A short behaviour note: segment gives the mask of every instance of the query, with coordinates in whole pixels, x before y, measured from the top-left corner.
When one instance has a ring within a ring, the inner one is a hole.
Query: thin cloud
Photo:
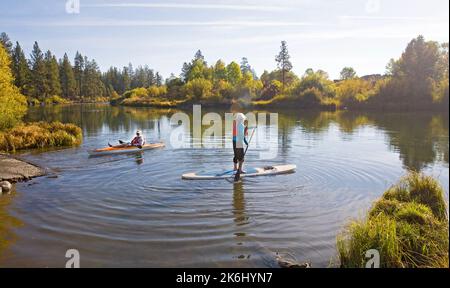
[[[376,20],[387,21],[391,20],[396,21],[425,21],[434,22],[446,20],[448,21],[448,19],[437,18],[425,17],[411,17],[391,16],[359,16],[344,15],[337,17],[341,20]]]
[[[247,5],[216,4],[199,4],[185,3],[187,4],[179,3],[106,3],[104,4],[85,4],[80,7],[85,8],[85,7],[90,8],[153,8],[176,9],[201,9],[210,10],[214,9],[219,10],[226,10],[249,11],[266,11],[270,12],[277,11],[283,11],[288,9],[287,7],[273,6]]]
[[[164,26],[173,27],[199,26],[202,27],[284,27],[307,26],[314,26],[314,23],[302,22],[267,21],[128,21],[124,20],[120,21],[114,20],[78,20],[80,21],[48,22],[7,22],[3,22],[2,25],[27,26],[56,27],[153,27],[151,26],[160,27]]]

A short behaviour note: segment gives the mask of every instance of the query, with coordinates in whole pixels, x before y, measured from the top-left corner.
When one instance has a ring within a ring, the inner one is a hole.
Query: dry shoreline
[[[32,178],[46,175],[46,171],[42,168],[32,164],[20,159],[13,157],[9,155],[0,153],[0,181],[19,182],[30,180]]]

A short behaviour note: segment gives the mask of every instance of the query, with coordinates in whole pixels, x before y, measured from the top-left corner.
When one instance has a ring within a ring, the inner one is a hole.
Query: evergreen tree
[[[34,42],[33,49],[31,55],[32,78],[31,76],[33,91],[33,96],[41,101],[45,99],[50,93],[50,89],[48,84],[47,75],[47,68],[44,60],[44,56],[37,42]]]
[[[85,59],[77,50],[74,60],[74,65],[73,67],[74,75],[76,82],[76,92],[77,96],[82,96],[83,77],[85,66]]]
[[[47,80],[49,88],[49,91],[50,95],[55,96],[61,96],[62,91],[61,90],[61,86],[59,74],[59,70],[58,63],[55,56],[52,55],[50,51],[47,51],[45,55],[45,60],[47,76]]]
[[[82,96],[90,100],[94,100],[98,97],[103,97],[106,90],[104,85],[101,79],[101,73],[95,60],[89,61],[85,56],[84,62],[85,66],[83,78],[84,78],[82,89]]]
[[[128,69],[130,68],[126,67],[123,67],[121,81],[121,89],[122,93],[126,91],[130,90],[131,86],[131,78],[130,73]]]
[[[154,83],[158,86],[162,86],[163,84],[163,77],[158,73],[160,72],[156,72],[155,78],[155,82],[157,83]]]
[[[9,36],[4,32],[3,31],[0,35],[0,45],[4,45],[3,46],[9,55],[13,55],[12,54],[13,43],[10,40]]]
[[[15,79],[14,84],[20,89],[22,93],[28,96],[32,96],[30,94],[30,70],[25,54],[18,42],[16,42],[16,45],[13,51],[12,58],[12,71]]]
[[[60,79],[62,91],[62,96],[67,99],[75,99],[76,95],[77,85],[73,69],[68,57],[65,53],[64,56],[62,60],[60,60],[60,66],[59,64],[60,74]]]
[[[188,80],[189,73],[191,69],[191,65],[188,63],[184,62],[182,67],[182,71],[180,75],[180,76],[183,80],[185,82],[189,81]]]
[[[204,57],[201,51],[202,50],[198,50],[195,54],[194,57],[194,61],[192,62],[194,62],[198,60],[203,61],[201,62],[205,65],[207,65],[207,62],[206,62]]]
[[[243,57],[240,64],[240,67],[242,74],[247,74],[245,73],[250,72],[251,74],[252,69],[249,63],[247,58],[245,57]]]
[[[148,85],[151,86],[156,84],[154,71],[151,68],[150,70],[147,66],[146,71],[146,73],[148,81]]]
[[[285,82],[285,77],[286,73],[290,71],[293,67],[290,61],[289,62],[290,56],[288,52],[287,45],[286,41],[282,41],[281,44],[281,48],[279,53],[276,57],[275,59],[277,63],[278,68],[281,70],[282,76],[282,80],[283,88],[284,90]]]

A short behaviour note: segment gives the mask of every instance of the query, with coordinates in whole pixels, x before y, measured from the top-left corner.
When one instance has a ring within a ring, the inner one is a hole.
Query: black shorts
[[[236,148],[236,143],[237,142],[233,141],[233,147],[234,155],[233,162],[236,163],[244,161],[244,148]]]

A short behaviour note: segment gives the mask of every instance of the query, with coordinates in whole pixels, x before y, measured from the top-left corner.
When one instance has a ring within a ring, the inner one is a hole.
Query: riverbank
[[[46,175],[46,171],[42,168],[29,163],[17,158],[4,154],[0,154],[0,181],[18,182],[30,180],[32,178]]]
[[[19,150],[56,147],[64,147],[80,145],[82,141],[82,132],[81,128],[73,124],[65,124],[58,122],[47,123],[45,122],[36,122],[32,123],[20,124],[6,131],[0,131],[0,151],[7,152],[14,152]]]
[[[259,109],[272,110],[276,109],[291,110],[333,111],[344,111],[363,112],[367,111],[400,112],[432,112],[449,113],[448,106],[439,104],[427,105],[423,105],[419,107],[412,105],[391,105],[387,104],[373,105],[369,105],[362,103],[357,105],[345,106],[330,102],[317,102],[313,103],[301,102],[285,97],[278,97],[268,100],[244,101],[246,100],[223,100],[219,101],[209,100],[203,100],[197,101],[189,100],[175,100],[144,98],[120,98],[110,101],[110,104],[114,106],[139,107],[164,108],[174,108],[183,109],[192,107],[192,105],[201,105],[205,107],[228,108],[235,106],[247,109]]]
[[[407,176],[403,177],[398,183],[387,190],[379,200],[375,202],[370,210],[366,219],[352,222],[347,226],[343,233],[338,236],[337,245],[341,267],[350,268],[364,268],[367,264],[367,251],[375,249],[379,254],[379,267],[386,268],[448,268],[449,262],[448,248],[449,244],[449,225],[444,192],[438,181],[433,177],[414,172],[410,172]]]

